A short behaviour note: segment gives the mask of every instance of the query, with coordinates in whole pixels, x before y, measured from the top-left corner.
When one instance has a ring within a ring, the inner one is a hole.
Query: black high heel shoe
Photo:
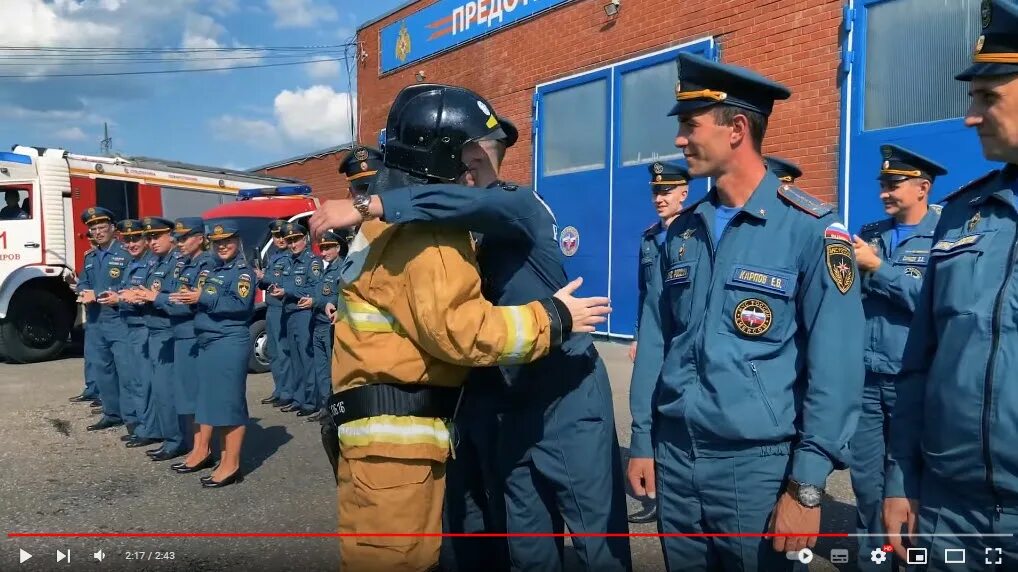
[[[205,469],[212,468],[216,462],[211,453],[209,455],[195,466],[188,466],[185,461],[175,463],[169,468],[180,474],[186,474],[200,471]]]
[[[210,475],[206,481],[205,477],[201,479],[202,488],[221,488],[233,484],[242,482],[244,477],[242,471],[238,468],[236,471],[227,477],[220,481],[212,480]]]

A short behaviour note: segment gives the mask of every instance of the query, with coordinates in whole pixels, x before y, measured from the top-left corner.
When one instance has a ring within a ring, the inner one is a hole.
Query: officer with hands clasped
[[[791,96],[787,88],[748,70],[684,53],[678,57],[679,77],[673,114],[679,117],[678,147],[683,149],[691,177],[710,177],[716,182],[705,198],[689,206],[669,225],[662,263],[664,291],[660,299],[661,331],[641,327],[639,342],[663,344],[663,363],[648,366],[660,370],[651,408],[634,407],[630,483],[638,494],[656,493],[661,533],[777,533],[776,537],[664,537],[662,541],[668,570],[788,570],[793,564],[783,553],[815,545],[816,536],[780,536],[789,533],[819,533],[821,499],[828,474],[847,463],[848,441],[855,429],[863,380],[863,316],[851,237],[829,206],[782,182],[767,168],[760,151],[773,103]]]
[[[894,384],[901,367],[902,355],[929,258],[933,234],[940,215],[940,206],[928,204],[934,180],[948,171],[929,159],[896,145],[882,145],[879,178],[880,198],[890,218],[864,225],[854,240],[857,263],[861,273],[861,288],[866,319],[865,354],[866,375],[861,414],[856,432],[851,441],[851,480],[856,499],[860,549],[859,569],[878,569],[881,565],[870,560],[869,555],[884,544],[881,508],[884,495],[884,468],[887,430],[895,402]]]

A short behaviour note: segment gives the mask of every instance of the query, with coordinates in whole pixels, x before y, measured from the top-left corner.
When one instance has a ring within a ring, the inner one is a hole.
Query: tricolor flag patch
[[[839,222],[834,222],[825,229],[825,239],[830,240],[836,240],[851,243],[852,241],[851,236],[847,228]]]

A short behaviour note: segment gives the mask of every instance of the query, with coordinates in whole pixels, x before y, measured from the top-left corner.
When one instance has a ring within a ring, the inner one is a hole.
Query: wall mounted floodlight
[[[607,16],[613,17],[619,12],[621,0],[610,0],[610,2],[603,7],[604,10]]]

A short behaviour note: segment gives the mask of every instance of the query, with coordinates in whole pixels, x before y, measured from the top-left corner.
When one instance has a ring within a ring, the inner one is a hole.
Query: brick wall
[[[301,161],[258,171],[258,173],[270,176],[300,179],[311,186],[313,195],[323,201],[335,198],[345,198],[349,196],[349,186],[345,177],[337,171],[341,161],[346,156],[346,151],[342,151],[308,158]]]
[[[374,145],[378,130],[384,126],[389,104],[401,88],[415,82],[414,75],[420,69],[426,71],[426,81],[462,85],[480,93],[520,128],[520,142],[508,155],[504,169],[505,179],[531,182],[531,98],[537,84],[707,36],[714,36],[721,46],[722,61],[744,65],[787,85],[794,91],[791,100],[777,103],[763,151],[796,161],[805,172],[799,183],[805,191],[835,203],[837,190],[837,155],[840,93],[838,84],[839,36],[843,0],[623,0],[619,14],[611,21],[601,8],[608,0],[580,0],[431,59],[423,60],[382,78],[378,74],[378,31],[387,24],[431,4],[434,0],[422,0],[360,31],[357,36],[368,56],[358,67],[359,128],[365,143]]]

